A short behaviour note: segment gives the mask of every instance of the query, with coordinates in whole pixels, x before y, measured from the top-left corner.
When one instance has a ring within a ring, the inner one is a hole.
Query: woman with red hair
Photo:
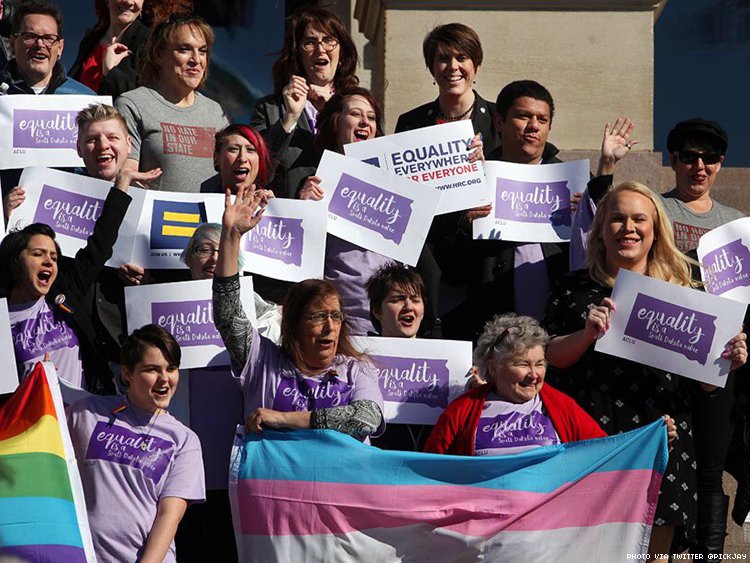
[[[214,168],[219,174],[203,182],[200,189],[201,193],[224,193],[229,188],[234,195],[239,187],[249,188],[255,185],[266,187],[272,174],[269,155],[266,145],[258,131],[248,125],[232,124],[217,132],[215,136],[214,157]]]

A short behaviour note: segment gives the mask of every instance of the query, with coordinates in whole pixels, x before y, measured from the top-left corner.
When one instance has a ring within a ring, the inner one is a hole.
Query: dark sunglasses
[[[701,159],[705,165],[710,165],[718,163],[721,159],[721,154],[717,152],[699,152],[691,150],[681,150],[677,152],[677,157],[682,163],[691,165],[697,162],[698,159]]]

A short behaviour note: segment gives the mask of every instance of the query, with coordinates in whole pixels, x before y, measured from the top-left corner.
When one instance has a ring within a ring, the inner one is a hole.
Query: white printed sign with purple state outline
[[[276,279],[296,282],[311,278],[323,278],[327,224],[327,213],[324,204],[310,200],[298,200],[273,198],[269,202],[258,225],[242,237],[241,246],[244,259],[243,270]]]
[[[8,223],[10,228],[19,229],[31,224],[39,222],[48,224],[54,230],[63,255],[72,257],[85,246],[88,238],[93,232],[95,223],[101,214],[106,199],[113,186],[111,182],[43,167],[26,167],[18,183],[24,188],[26,200],[13,211]],[[118,237],[113,254],[132,254],[132,238],[136,232],[128,230],[127,221],[128,217],[138,218],[146,191],[132,186],[128,192],[132,199]]]
[[[570,240],[572,225],[571,198],[572,193],[584,191],[589,180],[589,160],[578,160],[567,162],[538,165],[527,165],[497,161],[485,161],[485,168],[488,184],[494,192],[492,199],[492,211],[488,217],[473,220],[473,239],[492,239],[525,242],[566,242]]]
[[[745,304],[750,303],[750,218],[741,218],[714,229],[704,234],[700,239],[697,249],[698,258],[701,265],[701,274],[707,292],[716,295],[735,300]]]
[[[0,144],[0,169],[22,168],[30,166],[72,167],[84,165],[76,150],[77,133],[76,116],[80,110],[93,103],[113,104],[110,96],[71,95],[57,96],[15,95],[0,96],[0,129],[9,133],[6,137],[6,142]]]
[[[5,297],[0,300],[0,356],[5,358],[4,363],[0,372],[0,394],[11,393],[16,389],[19,383],[17,368],[15,361],[15,355],[8,308],[8,303]]]
[[[731,362],[720,357],[727,342],[741,331],[745,311],[745,307],[738,307],[737,302],[693,289],[675,285],[621,269],[618,274],[612,294],[617,310],[611,314],[610,329],[598,339],[595,347],[597,351],[628,359],[719,387],[724,387]]]
[[[434,424],[447,405],[465,390],[466,378],[472,364],[472,342],[464,341],[375,337],[359,337],[354,337],[355,345],[369,356],[374,363],[384,401],[384,415],[387,423],[416,424]]]
[[[441,214],[473,208],[490,203],[491,195],[487,189],[482,161],[468,162],[472,151],[467,148],[474,135],[471,121],[463,120],[455,122],[431,126],[345,145],[344,150],[346,155],[387,170],[395,174],[433,187],[443,193],[436,213]]]
[[[359,246],[401,262],[414,266],[417,262],[442,194],[433,188],[396,175],[388,171],[330,151],[325,151],[315,174],[322,179],[321,185],[325,194],[323,200],[328,210],[327,231],[332,234]]]
[[[220,366],[229,366],[229,357],[220,335],[214,325],[212,295],[212,279],[128,287],[124,288],[127,319],[127,325],[130,331],[147,324],[156,324],[163,327],[172,334],[180,345],[182,350],[181,368],[187,369]],[[241,300],[245,313],[255,327],[257,325],[252,280],[250,276],[240,277],[241,293]]]

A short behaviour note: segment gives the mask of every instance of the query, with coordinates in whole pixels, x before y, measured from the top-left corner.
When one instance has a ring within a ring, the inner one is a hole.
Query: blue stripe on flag
[[[8,547],[14,546],[37,545],[65,545],[77,547],[83,547],[73,502],[55,498],[43,497],[20,497],[18,498],[4,498],[0,504],[0,545]]]

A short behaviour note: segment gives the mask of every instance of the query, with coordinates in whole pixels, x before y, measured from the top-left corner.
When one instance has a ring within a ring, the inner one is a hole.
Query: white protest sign
[[[472,364],[472,343],[467,341],[373,337],[354,337],[355,345],[370,356],[375,365],[384,402],[384,415],[387,423],[420,424],[434,424],[447,405],[465,390],[466,378]]]
[[[707,292],[744,303],[750,303],[750,218],[741,218],[721,226],[704,234],[700,239],[697,251],[699,261],[701,265],[701,274]]]
[[[193,233],[200,224],[208,222],[220,224],[224,208],[224,194],[183,193],[155,191],[146,191],[141,213],[137,220],[132,254],[129,259],[121,254],[113,257],[112,262],[119,261],[119,265],[126,262],[134,262],[146,268],[181,269],[186,267],[179,258]],[[126,232],[130,232],[132,226],[127,217],[123,224]]]
[[[387,171],[331,151],[325,151],[316,173],[322,180],[321,185],[325,192],[324,201],[328,211],[328,232],[354,244],[398,261],[415,266],[421,252],[441,196],[440,192],[428,186],[395,175]]]
[[[0,375],[0,394],[11,393],[18,387],[19,383],[18,374],[15,357],[7,299],[3,298],[0,301],[0,354],[5,358]]]
[[[28,167],[23,170],[19,183],[25,190],[26,200],[14,210],[9,220],[9,226],[15,229],[20,229],[32,223],[45,223],[54,230],[63,255],[72,257],[81,249],[86,246],[87,239],[93,233],[95,224],[102,212],[106,198],[113,187],[112,182],[41,167]],[[129,188],[128,193],[132,199],[126,215],[138,218],[146,191],[138,188]],[[134,232],[121,227],[113,253],[132,253],[132,236]]]
[[[0,130],[6,131],[6,142],[0,144],[0,169],[23,168],[29,166],[72,167],[84,165],[76,150],[77,133],[76,116],[80,110],[93,103],[113,104],[110,96],[69,95],[0,95]]]
[[[722,298],[620,269],[611,297],[618,310],[612,313],[610,328],[596,343],[595,350],[658,368],[706,383],[724,387],[731,362],[720,357],[727,342],[741,331],[745,309],[732,300]]]
[[[157,324],[171,333],[180,345],[182,350],[181,368],[187,369],[214,366],[229,366],[230,362],[228,353],[214,323],[212,293],[212,279],[127,287],[125,287],[125,298],[128,332],[147,324]],[[254,327],[257,325],[253,290],[251,277],[240,277],[241,291],[240,295],[243,308]]]
[[[583,192],[589,180],[589,164],[588,159],[568,162],[539,165],[527,165],[497,161],[486,161],[485,168],[489,189],[494,191],[490,216],[473,220],[473,239],[493,239],[524,242],[565,242],[570,240],[572,223],[570,195],[575,192]]]
[[[327,225],[327,214],[325,205],[311,200],[302,201],[289,199],[273,198],[269,202],[258,225],[242,237],[241,246],[244,259],[243,270],[250,272],[260,274],[271,278],[296,282],[311,278],[323,278]]]
[[[468,146],[474,135],[472,121],[464,120],[431,126],[345,145],[344,150],[346,155],[387,170],[397,175],[407,177],[414,181],[432,186],[441,191],[443,195],[437,210],[437,215],[472,208],[490,203],[491,195],[487,189],[482,161],[469,162],[470,151]]]

